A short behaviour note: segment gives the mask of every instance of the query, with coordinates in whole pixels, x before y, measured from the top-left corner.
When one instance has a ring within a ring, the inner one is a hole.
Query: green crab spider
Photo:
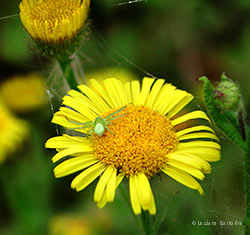
[[[93,137],[93,133],[94,133],[100,137],[104,134],[105,128],[112,134],[112,133],[108,127],[108,125],[112,124],[111,120],[112,121],[125,115],[127,113],[112,117],[123,110],[126,106],[123,107],[110,114],[104,118],[103,118],[100,116],[96,117],[94,121],[90,121],[82,123],[80,123],[69,120],[68,121],[72,123],[77,125],[81,125],[80,127],[72,128],[72,130],[90,128],[87,133],[87,136],[89,136]]]

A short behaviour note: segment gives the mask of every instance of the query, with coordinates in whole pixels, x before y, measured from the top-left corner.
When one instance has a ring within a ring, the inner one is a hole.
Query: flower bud
[[[225,76],[227,75],[223,74],[222,73],[221,80],[221,81],[214,91],[217,104],[220,108],[227,110],[236,111],[234,112],[238,111],[239,107],[240,107],[241,97],[240,91],[238,85],[232,80]]]
[[[80,34],[87,18],[89,8],[90,0],[22,0],[19,6],[20,10],[20,17],[23,25],[25,29],[28,33],[35,41],[39,49],[44,53],[52,55],[64,52],[72,53],[77,45],[79,41],[78,37]]]

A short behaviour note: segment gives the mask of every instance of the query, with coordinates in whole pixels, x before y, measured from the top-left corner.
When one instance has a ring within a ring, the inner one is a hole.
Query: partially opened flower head
[[[46,90],[44,78],[37,74],[33,73],[32,74],[22,75],[17,75],[7,80],[0,85],[0,95],[9,108],[17,112],[25,112],[32,111],[41,107],[46,104],[47,100],[46,99]]]
[[[0,99],[0,164],[6,160],[7,156],[15,151],[20,145],[24,140],[28,133],[28,126],[26,122],[18,119],[11,114]]]
[[[60,43],[66,40],[70,40],[76,36],[80,31],[84,25],[87,18],[89,8],[90,0],[22,0],[19,6],[20,8],[20,14],[21,20],[26,30],[33,39],[40,41],[44,43]]]
[[[150,184],[150,179],[156,174],[163,172],[182,184],[203,194],[203,189],[197,180],[204,180],[204,174],[212,172],[209,162],[220,160],[220,145],[214,132],[209,126],[209,120],[206,114],[199,110],[180,115],[180,111],[193,99],[192,95],[169,84],[165,84],[163,79],[144,78],[141,86],[138,80],[124,83],[115,78],[109,78],[100,83],[94,79],[90,80],[90,86],[80,84],[79,89],[82,93],[71,89],[63,99],[63,105],[54,116],[52,122],[81,133],[83,136],[71,136],[66,134],[49,139],[46,144],[46,148],[56,148],[58,152],[52,159],[53,162],[61,161],[54,169],[55,177],[62,177],[79,171],[70,186],[78,191],[82,190],[99,177],[94,196],[94,200],[100,208],[114,200],[116,189],[124,178],[128,178],[131,204],[135,214],[140,214],[142,209],[148,210],[150,214],[155,214],[156,210],[154,198]],[[113,119],[101,137],[95,134],[88,138],[84,135],[87,131],[83,123],[91,123],[99,116],[104,118],[120,109],[121,112],[114,114],[120,118]],[[198,119],[203,119],[204,123],[180,129],[181,124]]]

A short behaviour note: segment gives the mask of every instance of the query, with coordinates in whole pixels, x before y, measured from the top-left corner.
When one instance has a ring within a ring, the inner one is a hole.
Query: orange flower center
[[[167,159],[167,155],[175,150],[177,143],[177,139],[174,128],[169,120],[155,111],[141,105],[135,106],[130,105],[116,115],[127,114],[119,118],[114,119],[108,127],[112,133],[106,130],[101,138],[94,134],[93,143],[96,155],[100,161],[104,162],[107,166],[113,166],[118,169],[127,176],[143,173],[149,177],[157,173],[165,166]],[[103,115],[104,117],[113,112],[113,109],[112,111]]]

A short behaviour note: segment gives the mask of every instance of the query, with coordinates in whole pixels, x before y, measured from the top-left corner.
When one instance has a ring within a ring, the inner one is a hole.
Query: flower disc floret
[[[112,166],[127,176],[143,173],[148,177],[154,175],[165,166],[167,159],[166,155],[175,150],[177,143],[177,139],[174,128],[169,120],[155,111],[141,105],[135,106],[130,105],[119,114],[127,114],[120,118],[113,120],[111,125],[109,125],[111,132],[106,132],[101,138],[96,135],[94,135],[93,147],[95,151],[97,158],[108,166]],[[108,115],[109,113],[103,115]]]

